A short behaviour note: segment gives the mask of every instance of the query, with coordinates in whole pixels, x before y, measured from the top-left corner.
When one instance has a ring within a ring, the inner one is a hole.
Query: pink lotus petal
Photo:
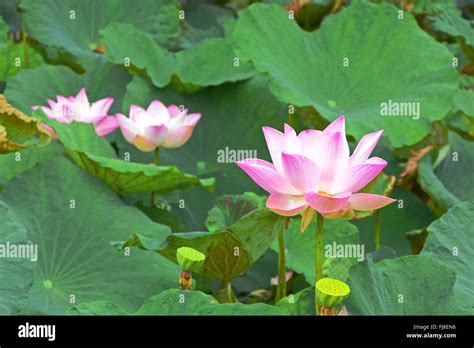
[[[173,118],[181,113],[181,111],[178,106],[177,106],[173,104],[173,105],[168,106],[168,111],[170,115],[171,118]],[[185,111],[184,109],[183,111]]]
[[[179,147],[183,145],[188,141],[192,134],[195,127],[190,125],[186,126],[176,127],[169,129],[168,133],[162,144],[163,147],[168,148],[175,148]]]
[[[340,116],[340,117],[327,126],[323,132],[327,134],[334,133],[338,132],[342,134],[344,138],[346,137],[345,128],[345,118],[344,116]]]
[[[117,114],[116,116],[117,120],[118,123],[122,133],[126,140],[130,143],[135,144],[135,139],[140,132],[139,128],[136,125],[132,120],[128,118],[121,114]]]
[[[380,130],[375,132],[364,135],[358,144],[356,148],[351,156],[349,160],[349,166],[353,166],[359,164],[361,164],[367,160],[378,142],[384,130]]]
[[[47,101],[50,107],[53,107],[57,104],[56,101],[53,100],[48,98]]]
[[[328,214],[342,210],[348,209],[347,203],[351,195],[351,192],[342,193],[338,195],[334,196],[330,196],[322,195],[318,193],[314,192],[305,193],[304,197],[306,201],[311,207],[317,211],[322,214]]]
[[[293,216],[298,214],[302,212],[307,206],[303,196],[294,196],[277,193],[271,193],[266,202],[266,207],[271,210],[277,214],[284,216]]]
[[[85,88],[82,88],[77,95],[74,100],[77,103],[84,105],[90,105],[87,95],[86,90]]]
[[[157,100],[153,100],[147,109],[147,113],[149,113],[152,117],[161,119],[161,123],[164,123],[169,120],[170,116],[169,115],[168,109],[164,104]]]
[[[323,138],[322,131],[310,129],[309,130],[305,130],[301,132],[298,136],[301,146],[302,154],[316,162],[317,158],[317,153],[316,149]]]
[[[287,154],[283,152],[282,155],[282,163],[285,176],[287,178],[291,185],[303,192],[311,191],[313,190],[317,191],[319,182],[320,173],[316,164],[308,158],[302,155],[297,155]]]
[[[114,98],[105,98],[95,102],[91,104],[90,110],[91,116],[95,117],[106,116],[108,115],[108,112],[114,101]]]
[[[141,113],[147,112],[143,109],[143,108],[137,105],[132,104],[130,105],[130,109],[129,118],[134,122],[136,122],[137,116]]]
[[[350,197],[349,202],[351,208],[355,210],[366,211],[379,209],[397,200],[385,196],[373,194],[363,193],[355,193]]]
[[[300,154],[301,152],[301,145],[296,133],[293,128],[289,125],[285,123],[284,125],[284,129],[285,139],[283,151],[290,154]]]
[[[153,125],[145,128],[144,133],[144,137],[152,143],[159,145],[162,143],[166,136],[168,132],[168,128],[164,125]]]
[[[119,127],[118,121],[116,117],[112,116],[105,116],[96,118],[93,124],[97,135],[102,137],[107,135],[109,134]]]
[[[285,147],[286,140],[285,135],[277,130],[270,127],[262,127],[262,128],[267,145],[268,149],[274,165],[277,170],[281,173],[283,173],[282,162],[281,154]]]
[[[236,164],[249,175],[251,179],[255,181],[261,188],[270,193],[277,193],[293,195],[299,195],[303,193],[301,192],[290,185],[286,178],[276,171],[275,167],[270,163],[266,161],[258,159],[247,159],[236,163]]]
[[[332,192],[332,188],[336,182],[339,175],[341,175],[347,168],[349,157],[349,149],[347,141],[341,132],[335,132],[333,133],[325,133],[322,141],[317,150],[318,158],[316,163],[321,173],[320,190],[326,192]]]
[[[362,164],[353,166],[347,169],[345,173],[341,177],[335,189],[336,192],[357,192],[365,186],[370,182],[386,167],[387,163],[386,161],[382,159],[377,157],[373,157]]]
[[[201,114],[199,113],[188,114],[184,119],[184,124],[187,126],[194,126],[197,124],[201,117]]]

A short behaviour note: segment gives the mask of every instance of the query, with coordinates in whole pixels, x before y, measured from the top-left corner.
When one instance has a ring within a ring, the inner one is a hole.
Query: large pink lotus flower
[[[305,215],[312,215],[316,211],[328,218],[338,218],[344,215],[349,209],[364,211],[379,209],[395,200],[388,197],[374,194],[362,193],[357,193],[380,173],[387,164],[386,160],[376,157],[369,158],[383,131],[379,131],[365,135],[360,142],[351,156],[345,133],[345,120],[343,116],[330,124],[324,131],[314,130],[304,130],[298,136],[289,125],[285,124],[283,133],[269,127],[262,127],[273,163],[258,159],[247,159],[237,163],[256,183],[270,194],[266,202],[266,206],[277,214],[285,216],[293,216],[305,211]]]
[[[76,97],[70,96],[66,97],[57,95],[57,102],[48,98],[49,107],[43,106],[32,106],[33,111],[40,108],[44,111],[48,118],[59,122],[68,124],[74,121],[85,123],[93,123],[96,133],[100,136],[104,136],[115,130],[118,126],[116,118],[107,114],[114,101],[114,98],[106,98],[90,103],[85,88],[82,88],[79,92]],[[45,128],[51,133],[52,129],[47,126]],[[51,134],[54,136],[54,132]]]
[[[168,148],[175,148],[181,146],[189,140],[195,127],[201,116],[199,113],[187,114],[187,110],[182,111],[175,105],[171,105],[167,107],[158,100],[153,100],[146,110],[139,106],[131,104],[129,118],[121,114],[117,114],[117,119],[121,130],[126,140],[134,145],[140,150],[146,152],[153,151],[156,147],[161,146]]]

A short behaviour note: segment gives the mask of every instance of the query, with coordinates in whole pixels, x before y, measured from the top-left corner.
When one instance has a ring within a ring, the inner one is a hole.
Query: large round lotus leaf
[[[183,291],[176,289],[170,289],[148,299],[135,313],[127,313],[118,306],[112,303],[102,302],[97,302],[85,303],[74,307],[69,313],[73,315],[122,315],[126,314],[133,315],[144,315],[148,316],[153,315],[288,315],[285,311],[281,310],[277,307],[264,304],[251,304],[233,303],[219,304],[213,296],[204,293],[200,291]]]
[[[319,29],[311,33],[303,31],[281,7],[274,5],[255,4],[242,11],[233,34],[236,44],[237,55],[242,59],[251,60],[257,69],[270,75],[272,92],[281,100],[299,106],[312,106],[326,119],[333,120],[343,114],[347,117],[347,132],[359,138],[366,133],[381,129],[394,147],[414,144],[423,139],[431,130],[431,123],[447,115],[451,107],[451,100],[458,84],[457,71],[452,65],[452,55],[448,49],[424,32],[410,14],[404,13],[404,17],[400,20],[398,9],[390,4],[375,4],[357,0],[342,12],[326,17]],[[410,116],[384,116],[383,103],[387,103],[387,114],[399,113]],[[417,115],[417,107],[419,107],[419,119]]]
[[[3,184],[17,176],[27,171],[33,167],[38,163],[49,158],[60,155],[65,153],[63,146],[58,142],[52,141],[47,146],[37,147],[31,147],[20,152],[16,152],[0,155],[0,184]]]
[[[205,254],[206,258],[203,266],[198,272],[228,282],[244,272],[256,261],[261,257],[275,239],[277,230],[281,225],[282,221],[280,217],[266,209],[257,209],[245,215],[230,226],[216,232],[196,232],[174,233],[167,238],[165,242],[153,235],[147,235],[140,232],[131,235],[125,243],[119,245],[120,247],[133,246],[146,250],[155,251],[176,262],[176,253],[177,249],[184,246],[193,248]]]
[[[139,29],[152,35],[154,39],[161,43],[165,43],[170,39],[179,35],[179,18],[176,2],[172,0],[109,0],[105,1],[85,0],[54,0],[46,2],[31,0],[23,0],[20,5],[23,12],[27,30],[33,38],[44,44],[61,48],[80,58],[82,63],[87,63],[95,60],[100,55],[92,51],[101,43],[99,31],[113,22],[133,24]]]
[[[146,69],[148,74],[155,85],[159,87],[166,86],[170,81],[175,69],[175,60],[173,55],[154,41],[152,35],[137,29],[134,25],[115,22],[103,29],[100,33],[102,37],[101,41],[105,46],[105,54],[112,62],[126,67],[132,65],[140,69]]]
[[[178,149],[160,149],[160,165],[175,165],[185,172],[201,176],[212,176],[216,178],[216,190],[212,195],[198,188],[187,190],[169,200],[174,204],[182,198],[186,204],[186,209],[182,209],[176,204],[176,211],[188,227],[194,230],[202,230],[205,219],[214,199],[224,194],[240,193],[246,190],[258,192],[264,192],[234,163],[239,159],[254,157],[270,159],[261,126],[270,126],[281,130],[287,114],[287,108],[276,100],[269,92],[267,80],[260,75],[248,81],[207,88],[192,94],[180,95],[168,89],[157,89],[150,83],[139,77],[135,77],[127,87],[127,92],[124,102],[124,110],[128,110],[131,103],[147,107],[153,99],[158,99],[167,104],[182,105],[191,112],[200,112],[202,116],[189,141]],[[131,161],[147,163],[153,162],[152,154],[144,154],[123,140],[119,145],[121,154],[129,152]],[[252,119],[251,126],[247,119]]]
[[[350,276],[348,282],[352,292],[345,302],[349,314],[356,315],[432,315],[460,313],[453,295],[453,288],[456,276],[453,270],[425,256],[405,256],[400,258],[381,261],[375,264],[369,259],[352,267],[349,272]]]
[[[428,228],[429,234],[421,254],[430,258],[452,269],[456,272],[456,282],[454,288],[454,293],[464,307],[474,314],[474,271],[472,259],[474,252],[474,239],[472,235],[472,228],[474,212],[474,202],[463,202],[453,207],[439,219],[432,223]]]
[[[19,258],[11,256],[11,250],[8,256],[4,254],[10,250],[10,244],[16,248],[30,244],[27,237],[27,232],[25,226],[16,218],[5,204],[0,201],[0,219],[1,223],[0,234],[0,253],[1,257],[0,268],[0,315],[14,315],[20,313],[26,302],[29,290],[33,281],[35,265],[35,253],[33,245],[28,257]]]
[[[419,164],[418,181],[423,189],[442,210],[446,210],[459,202],[473,200],[474,194],[474,186],[472,183],[472,175],[469,175],[472,171],[474,160],[474,143],[463,139],[454,132],[450,132],[449,136],[450,142],[450,147],[444,159],[433,169],[432,158],[429,153],[423,157]]]
[[[331,274],[331,276],[342,279],[350,266],[358,261],[358,251],[363,259],[364,257],[365,246],[359,243],[359,237],[358,228],[352,224],[342,219],[334,220],[325,219],[324,224],[323,247],[323,261],[329,257],[342,258],[349,261],[341,271],[340,274]],[[291,218],[289,226],[285,233],[286,261],[287,267],[299,273],[303,273],[306,279],[309,284],[314,284],[315,280],[315,242],[316,216],[303,234],[299,231],[300,225],[300,218]],[[272,245],[273,250],[278,251],[278,245],[276,241]],[[349,256],[349,249],[352,254]]]
[[[134,249],[128,255],[127,250],[119,252],[110,245],[111,241],[125,239],[132,232],[151,233],[163,239],[170,233],[169,228],[152,222],[137,209],[126,206],[119,198],[102,183],[77,167],[63,157],[57,157],[46,161],[8,183],[2,194],[2,200],[25,227],[27,238],[33,243],[38,245],[38,260],[35,264],[34,280],[28,295],[28,306],[24,309],[25,313],[60,314],[75,304],[100,300],[113,302],[128,310],[134,310],[152,295],[176,285],[180,268],[159,255]],[[9,282],[11,278],[7,275],[0,280],[0,285]]]

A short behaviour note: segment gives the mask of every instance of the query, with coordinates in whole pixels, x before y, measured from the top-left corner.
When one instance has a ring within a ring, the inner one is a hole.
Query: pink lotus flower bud
[[[131,104],[129,118],[121,114],[117,114],[117,118],[119,126],[126,140],[134,145],[142,151],[146,152],[153,151],[156,147],[161,146],[168,148],[174,148],[179,147],[188,141],[191,136],[195,126],[200,119],[201,115],[197,113],[191,114],[187,114],[187,110],[182,111],[175,105],[171,105],[167,107],[157,100],[153,100],[146,110],[139,106]]]
[[[369,158],[383,131],[379,131],[367,134],[362,138],[351,156],[345,133],[345,120],[343,116],[332,122],[324,131],[314,130],[304,130],[298,136],[289,125],[285,124],[284,134],[270,127],[262,127],[273,163],[258,159],[248,159],[237,163],[256,183],[270,194],[266,202],[266,206],[277,214],[285,216],[292,216],[302,213],[306,208],[313,209],[328,218],[338,218],[344,215],[349,209],[365,211],[380,209],[396,200],[385,196],[358,192],[378,175],[387,165],[386,161],[377,157]],[[312,217],[312,213],[305,211],[305,217]],[[303,228],[309,225],[309,221],[304,221]]]
[[[115,130],[118,126],[116,118],[107,114],[114,101],[114,98],[105,98],[92,103],[89,102],[85,88],[82,88],[76,97],[71,96],[67,97],[57,95],[57,101],[49,99],[47,100],[50,107],[42,106],[32,106],[33,111],[39,108],[43,110],[49,119],[68,124],[72,122],[92,123],[94,125],[96,132],[99,136],[104,136]]]

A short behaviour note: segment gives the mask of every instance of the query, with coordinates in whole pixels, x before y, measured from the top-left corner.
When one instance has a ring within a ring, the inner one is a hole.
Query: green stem
[[[153,164],[158,166],[159,162],[159,147],[156,147],[155,151],[154,152],[154,157]],[[156,192],[152,192],[151,195],[151,207],[154,207],[156,204],[156,199],[157,197]]]
[[[228,284],[227,282],[227,295],[229,302],[230,303],[234,303],[234,299],[232,289],[230,281]]]
[[[225,290],[226,291],[227,299],[229,303],[234,303],[234,299],[232,290],[231,283],[222,280],[220,286],[221,290]]]
[[[24,54],[24,65],[27,70],[29,67],[29,57],[28,50],[27,37],[27,33],[26,33],[24,21],[22,23],[22,39]]]
[[[380,249],[381,241],[381,217],[378,209],[375,212],[375,220],[376,218],[375,225],[375,249],[378,250]]]
[[[316,238],[316,253],[315,266],[316,282],[322,278],[323,264],[323,236],[324,222],[324,218],[318,211],[317,215]],[[318,311],[319,303],[316,293],[316,284],[315,287],[315,297],[316,311],[316,315],[318,315]]]
[[[286,218],[284,222],[278,231],[279,252],[278,257],[279,255],[278,262],[278,280],[277,291],[275,299],[275,302],[278,302],[282,298],[286,296],[287,289],[286,278],[286,260],[285,249],[286,251],[285,244],[285,232]]]

